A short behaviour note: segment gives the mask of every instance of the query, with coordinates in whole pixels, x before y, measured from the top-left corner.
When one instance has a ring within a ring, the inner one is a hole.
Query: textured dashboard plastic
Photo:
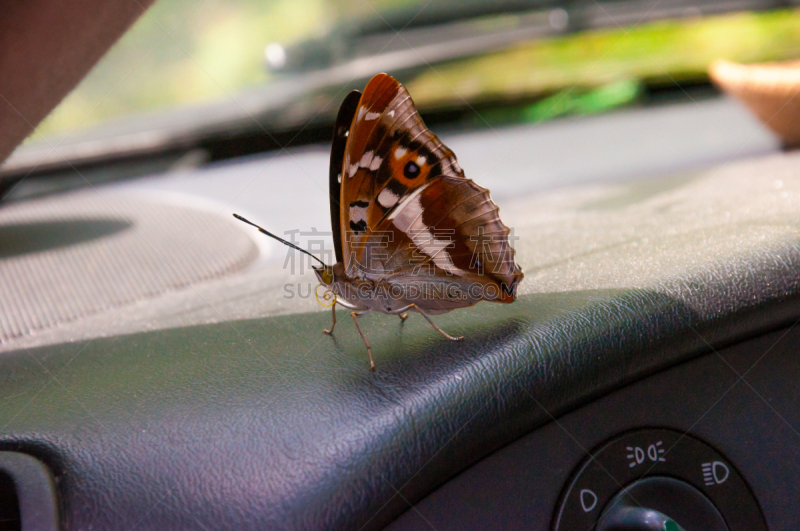
[[[594,186],[532,200],[518,255],[526,270],[527,290],[514,305],[483,304],[437,318],[437,324],[468,339],[456,344],[437,336],[422,319],[412,317],[403,325],[395,318],[371,315],[363,323],[374,349],[378,371],[371,374],[360,337],[343,323],[332,338],[320,333],[330,320],[329,313],[300,314],[139,333],[2,353],[0,363],[0,448],[36,455],[50,466],[59,482],[65,529],[177,529],[181,528],[280,529],[379,529],[438,486],[480,459],[559,416],[641,378],[710,351],[795,322],[800,316],[800,202],[800,175],[794,155],[699,179],[656,181],[603,194]],[[546,210],[572,196],[570,208]],[[561,467],[565,478],[576,463],[566,460]]]
[[[722,454],[721,461],[737,468],[761,506],[769,529],[793,529],[800,526],[798,478],[800,474],[800,409],[795,405],[800,374],[800,327],[794,326],[717,351],[659,373],[610,394],[560,418],[510,444],[446,483],[388,527],[386,531],[409,531],[433,527],[439,531],[522,529],[537,531],[552,530],[564,488],[579,465],[608,440],[628,431],[651,427],[667,428],[702,439]],[[701,454],[687,469],[685,474],[704,490],[715,494],[728,484],[706,486]],[[613,478],[624,486],[624,476],[613,473]],[[669,447],[664,454],[668,463],[672,456]],[[723,513],[728,519],[736,516],[730,513]]]

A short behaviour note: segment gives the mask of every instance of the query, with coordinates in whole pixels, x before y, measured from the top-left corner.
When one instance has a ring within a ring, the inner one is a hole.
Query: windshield
[[[791,58],[800,56],[800,15],[794,10],[745,11],[741,2],[733,6],[712,2],[555,2],[529,1],[481,2],[361,0],[198,1],[162,0],[156,3],[38,129],[42,135],[86,127],[112,118],[209,100],[230,98],[248,88],[267,86],[278,77],[327,68],[332,78],[337,77],[333,67],[361,58],[374,58],[355,73],[365,79],[385,67],[417,67],[412,80],[404,80],[420,106],[438,108],[499,101],[508,103],[534,99],[572,87],[572,95],[560,102],[527,107],[519,118],[533,121],[567,112],[591,112],[631,100],[644,88],[707,80],[707,64],[718,57],[748,62]],[[582,97],[589,88],[605,88],[593,97]],[[752,2],[752,8],[762,7],[764,2]],[[504,118],[491,113],[491,120]]]
[[[709,81],[708,66],[718,58],[746,64],[800,58],[800,10],[762,1],[664,0],[599,1],[511,0],[498,1],[286,0],[272,1],[160,0],[152,6],[0,169],[6,199],[41,190],[8,192],[21,177],[49,174],[77,165],[136,160],[140,167],[129,165],[113,179],[153,173],[189,154],[200,163],[305,144],[328,142],[338,107],[348,90],[361,89],[374,73],[389,72],[408,88],[428,125],[467,128],[490,128],[510,124],[535,124],[572,115],[589,115],[626,107],[658,104],[670,100],[694,101],[720,94]]]

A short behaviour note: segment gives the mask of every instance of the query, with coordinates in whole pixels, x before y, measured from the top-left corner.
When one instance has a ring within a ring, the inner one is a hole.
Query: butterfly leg
[[[460,341],[464,339],[464,336],[460,336],[456,337],[451,336],[438,327],[430,318],[430,317],[412,303],[409,308],[413,309],[424,317],[435,330],[445,337],[453,341]]]
[[[367,348],[370,361],[370,370],[375,372],[375,366],[374,361],[372,357],[371,351],[371,347],[364,334],[360,327],[357,317],[364,314],[368,312],[369,310],[361,312],[351,312],[350,314],[354,321],[358,331]]]
[[[323,332],[327,334],[332,335],[332,333],[337,322],[335,309],[336,303],[334,302],[335,303],[331,305],[332,311],[332,325],[329,330],[324,328]]]
[[[408,315],[407,310],[416,308],[414,307],[416,306],[412,303],[404,307],[394,311],[392,314],[396,314],[402,320],[400,321],[405,321],[408,317]]]

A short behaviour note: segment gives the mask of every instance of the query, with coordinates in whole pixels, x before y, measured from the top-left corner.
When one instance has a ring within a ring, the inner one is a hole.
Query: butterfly
[[[509,230],[499,218],[499,211],[488,191],[466,177],[455,156],[424,124],[408,92],[397,80],[386,74],[378,74],[369,81],[362,93],[354,89],[344,100],[336,118],[332,144],[329,175],[331,219],[336,261],[332,266],[325,264],[315,256],[235,214],[236,218],[254,226],[262,232],[316,259],[322,266],[313,268],[320,283],[333,294],[332,325],[325,333],[332,334],[336,324],[336,305],[347,308],[367,349],[371,370],[375,370],[371,347],[359,323],[359,317],[373,311],[407,318],[409,310],[419,313],[445,338],[456,341],[464,338],[450,336],[433,322],[430,316],[473,305],[483,300],[502,303],[513,303],[523,272],[514,260],[515,252],[509,241]]]

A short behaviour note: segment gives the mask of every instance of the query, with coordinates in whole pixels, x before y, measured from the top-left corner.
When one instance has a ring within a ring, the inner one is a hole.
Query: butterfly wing
[[[391,233],[396,243],[386,255],[386,259],[375,258],[374,247],[368,248],[368,261],[383,267],[386,281],[402,287],[397,293],[417,293],[419,300],[413,300],[420,308],[432,310],[446,310],[470,305],[482,300],[512,303],[516,296],[516,288],[524,275],[515,262],[515,251],[509,243],[509,230],[499,218],[499,209],[491,199],[488,191],[469,179],[446,176],[438,176],[403,200],[390,215],[377,228],[377,232]]]
[[[360,262],[370,233],[404,197],[436,175],[464,176],[455,156],[437,137],[426,128],[405,88],[391,76],[378,73],[366,86],[351,125],[342,168],[340,225],[344,236],[343,245],[345,270],[357,275],[356,263]]]
[[[330,203],[332,232],[336,258],[336,262],[341,263],[343,259],[342,244],[342,234],[340,222],[341,208],[342,169],[350,127],[361,99],[361,91],[354,90],[347,95],[339,109],[334,128],[330,160],[329,177]]]
[[[482,299],[512,301],[522,273],[514,262],[514,251],[508,243],[509,230],[501,221],[487,191],[465,177],[453,153],[423,123],[407,91],[394,78],[380,73],[369,82],[360,100],[350,128],[342,168],[340,221],[345,270],[353,278],[390,281],[402,286],[424,278],[432,282],[450,282],[455,280],[500,288],[494,295],[482,296],[470,303],[458,303],[455,307],[470,305]]]

